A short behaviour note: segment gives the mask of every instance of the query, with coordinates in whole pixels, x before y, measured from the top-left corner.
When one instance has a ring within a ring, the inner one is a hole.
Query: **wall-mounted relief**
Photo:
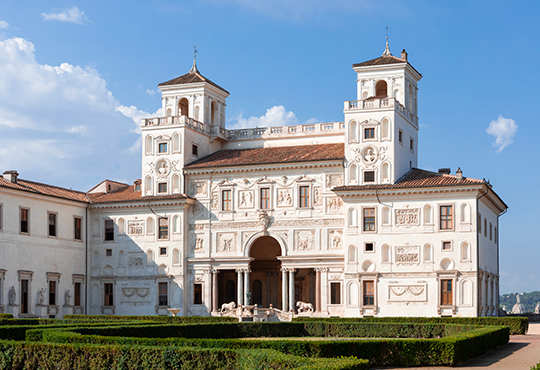
[[[162,159],[157,162],[156,167],[156,173],[158,178],[165,178],[170,172],[170,166],[167,159]]]
[[[192,219],[205,219],[206,217],[206,208],[203,204],[199,203],[197,203],[190,207]]]
[[[342,249],[343,245],[343,234],[341,230],[329,230],[328,233],[329,239],[328,243],[329,249]]]
[[[146,255],[143,253],[135,253],[129,255],[128,258],[127,264],[129,269],[140,269],[144,268],[144,264]]]
[[[129,220],[128,223],[128,234],[132,236],[142,236],[144,233],[144,220]]]
[[[278,189],[278,198],[277,205],[280,206],[292,206],[293,202],[292,197],[292,190],[290,189]]]
[[[254,197],[253,192],[254,191],[251,190],[247,191],[239,191],[239,208],[253,208],[253,203]]]
[[[212,194],[211,207],[213,209],[218,209],[219,207],[219,196],[217,192],[213,192]]]
[[[190,194],[191,196],[200,197],[207,196],[207,182],[205,181],[195,181],[197,182],[192,182],[190,188]]]
[[[295,236],[294,241],[294,250],[300,251],[313,250],[315,242],[315,230],[296,230],[294,233]]]
[[[122,295],[122,299],[123,303],[128,303],[133,302],[142,303],[144,302],[149,303],[149,287],[123,287],[121,289]]]
[[[236,233],[218,233],[217,236],[217,251],[220,252],[235,252],[236,250],[237,243],[236,242]]]
[[[192,234],[191,249],[192,253],[200,253],[204,252],[204,239],[202,234],[194,234],[193,236]]]
[[[182,168],[181,161],[177,160],[175,160],[171,162],[171,171],[175,173],[180,172]]]
[[[343,211],[343,200],[340,198],[336,197],[332,197],[330,198],[326,198],[326,213],[342,213]]]
[[[361,158],[362,162],[367,167],[365,168],[370,168],[374,166],[377,161],[379,156],[378,152],[376,147],[371,146],[366,146],[362,151]]]
[[[427,302],[427,284],[398,284],[390,284],[388,288],[388,302],[402,303],[406,304],[408,303]]]
[[[146,174],[153,174],[154,172],[154,162],[148,162],[146,163],[147,167]]]
[[[321,205],[322,203],[322,191],[321,187],[314,187],[313,200],[313,204],[316,205]]]
[[[407,245],[403,246],[399,246],[395,247],[395,260],[396,264],[411,265],[418,264],[419,260],[419,246],[410,246]]]
[[[338,186],[342,186],[343,184],[343,175],[341,174],[336,174],[332,175],[326,175],[326,181],[325,179],[326,189],[330,189]]]
[[[406,208],[404,209],[395,209],[395,226],[404,226],[406,227],[417,226],[420,224],[420,208]]]

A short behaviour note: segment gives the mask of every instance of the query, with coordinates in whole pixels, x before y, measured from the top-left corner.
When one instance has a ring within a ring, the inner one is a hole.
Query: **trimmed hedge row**
[[[510,334],[514,335],[517,334],[524,335],[528,332],[529,323],[528,318],[524,317],[374,317],[352,318],[323,318],[301,317],[293,318],[293,322],[318,322],[322,321],[327,322],[377,322],[400,323],[425,323],[473,325],[486,326],[506,326],[510,327]]]
[[[105,322],[110,321],[149,321],[163,323],[188,323],[211,322],[238,322],[238,318],[232,317],[206,316],[148,316],[127,316],[105,315],[65,315],[63,319],[70,322],[77,322],[84,321],[88,322],[95,321]]]
[[[85,370],[114,369],[120,370],[127,369],[144,369],[159,370],[172,369],[176,370],[203,369],[238,369],[253,370],[265,369],[344,370],[369,370],[369,361],[355,358],[331,359],[312,359],[293,356],[270,350],[197,349],[193,348],[133,346],[89,345],[57,344],[33,342],[0,341],[0,369],[26,370],[71,369]]]
[[[0,313],[0,319],[5,318],[13,318],[13,314],[4,313]]]

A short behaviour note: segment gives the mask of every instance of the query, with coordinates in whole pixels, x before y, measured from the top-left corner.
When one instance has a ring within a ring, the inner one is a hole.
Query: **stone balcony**
[[[381,110],[394,109],[397,111],[407,119],[412,122],[416,125],[418,125],[418,117],[411,112],[396,99],[391,97],[377,98],[372,97],[364,100],[348,101],[344,101],[344,112],[347,113],[371,110]]]
[[[205,134],[210,135],[212,131],[210,126],[202,122],[196,120],[187,116],[169,116],[167,117],[157,117],[145,119],[141,119],[141,126],[142,128],[154,126],[161,126],[174,125],[185,126],[194,129],[194,130]]]

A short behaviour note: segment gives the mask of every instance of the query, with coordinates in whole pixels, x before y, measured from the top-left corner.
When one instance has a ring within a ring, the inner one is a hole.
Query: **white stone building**
[[[480,316],[498,315],[499,269],[498,217],[508,208],[486,181],[468,178],[458,169],[455,175],[445,168],[436,173],[418,169],[418,83],[422,77],[411,65],[404,50],[399,58],[390,54],[388,46],[381,57],[352,66],[357,74],[357,100],[344,102],[344,122],[233,130],[224,129],[227,91],[198,73],[195,63],[189,73],[159,85],[165,117],[142,119],[142,177],[131,185],[105,180],[86,193],[20,180],[15,173],[6,172],[0,180],[0,310],[20,316],[60,316],[69,313],[136,315],[167,314],[167,308],[182,308],[181,315],[217,315],[223,303],[274,308],[282,312],[294,312],[299,302],[312,303],[316,316]]]

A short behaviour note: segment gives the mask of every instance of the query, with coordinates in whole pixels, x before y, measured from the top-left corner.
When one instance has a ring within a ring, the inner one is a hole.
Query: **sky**
[[[157,84],[189,72],[193,59],[193,45],[197,45],[197,66],[201,73],[229,91],[226,116],[228,128],[343,121],[343,100],[356,100],[356,77],[351,64],[379,57],[384,50],[387,25],[391,52],[397,56],[406,48],[410,63],[424,76],[419,85],[419,167],[431,170],[449,166],[453,172],[460,166],[465,176],[488,179],[510,208],[500,219],[500,293],[540,291],[540,254],[535,219],[540,197],[537,187],[540,180],[536,137],[540,136],[536,112],[538,100],[540,25],[536,18],[540,11],[540,2],[411,0],[407,1],[373,0],[243,0],[81,1],[0,1],[0,171],[16,169],[22,178],[85,191],[106,178],[129,183],[141,177],[140,118],[160,115],[161,101]]]

